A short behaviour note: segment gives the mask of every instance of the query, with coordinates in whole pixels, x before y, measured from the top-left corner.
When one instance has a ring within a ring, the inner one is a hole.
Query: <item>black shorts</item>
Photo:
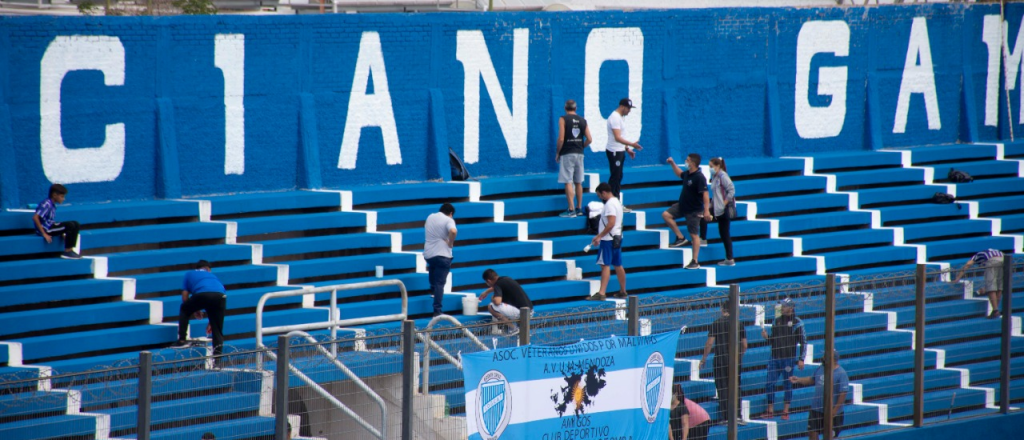
[[[824,428],[823,423],[823,413],[812,409],[809,413],[807,430],[810,432],[822,433]],[[841,412],[833,416],[833,431],[836,435],[840,430],[840,428],[844,422],[844,412]]]
[[[687,229],[691,236],[695,236],[699,234],[701,221],[703,218],[703,213],[699,211],[695,211],[687,213],[682,213],[679,203],[675,203],[666,210],[674,219],[685,218],[685,222]]]

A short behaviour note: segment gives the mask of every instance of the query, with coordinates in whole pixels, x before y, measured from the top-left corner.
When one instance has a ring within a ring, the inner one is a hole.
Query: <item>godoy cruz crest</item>
[[[502,373],[496,370],[491,370],[484,374],[479,383],[477,389],[478,400],[477,405],[477,420],[478,432],[484,440],[497,440],[508,425],[511,415],[511,401],[512,393],[507,379]]]
[[[643,411],[646,418],[649,423],[653,423],[657,418],[664,397],[665,385],[663,374],[665,364],[664,359],[660,352],[654,352],[649,357],[645,364],[641,375],[642,405]]]

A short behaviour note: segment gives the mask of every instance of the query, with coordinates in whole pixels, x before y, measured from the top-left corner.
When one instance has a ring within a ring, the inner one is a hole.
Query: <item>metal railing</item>
[[[836,347],[851,384],[850,404],[880,416],[872,433],[942,424],[949,416],[974,417],[1021,410],[1020,390],[1024,377],[1010,366],[1024,357],[1012,338],[1021,338],[1019,304],[1014,315],[1012,288],[1024,278],[1024,259],[1007,256],[998,279],[990,267],[970,267],[955,284],[961,269],[921,265],[917,271],[809,278],[804,282],[753,287],[744,290],[715,288],[681,297],[635,296],[626,301],[537,314],[521,313],[518,335],[491,331],[492,322],[461,323],[452,317],[440,317],[419,328],[407,318],[401,327],[320,340],[302,330],[289,329],[272,348],[259,344],[266,333],[283,332],[286,326],[258,330],[257,349],[226,348],[215,360],[203,350],[157,353],[140,353],[137,366],[125,359],[85,373],[44,370],[30,377],[23,373],[0,378],[0,411],[7,420],[31,420],[33,430],[51,422],[31,412],[50,399],[66,400],[68,413],[95,417],[102,431],[93,428],[57,433],[66,436],[150,437],[152,431],[200,426],[205,420],[153,411],[154,393],[157,401],[213,396],[223,392],[260,394],[248,407],[225,408],[215,399],[188,404],[195,411],[224,411],[224,417],[274,417],[274,433],[281,436],[290,423],[293,434],[329,438],[402,438],[441,439],[464,438],[464,411],[450,394],[462,392],[461,371],[439,369],[439,365],[460,366],[460,354],[530,342],[548,345],[566,345],[587,338],[679,331],[676,379],[702,405],[726,396],[735,421],[749,421],[745,429],[728,422],[723,434],[728,438],[759,424],[777,424],[780,436],[795,436],[781,431],[788,424],[755,417],[766,409],[761,398],[777,384],[761,381],[769,348],[760,331],[772,332],[781,299],[793,300],[808,330],[807,368],[795,374],[805,378],[829,358],[829,348]],[[711,383],[715,371],[698,366],[711,322],[721,316],[721,302],[734,297],[729,323],[734,330],[745,327],[751,348],[728,373],[730,386],[716,392]],[[367,287],[402,284],[384,281],[268,294],[266,299]],[[976,294],[983,285],[991,286],[1002,281],[1001,320],[983,318],[994,311],[987,297]],[[104,409],[137,405],[138,417],[130,427],[105,415]],[[812,389],[794,389],[793,412],[808,411]],[[267,423],[241,427],[238,435],[270,437]],[[294,327],[321,329],[354,324],[331,315],[329,321]],[[901,396],[900,411],[884,408],[893,396]],[[403,312],[390,317],[406,316],[407,308],[403,285]],[[833,424],[826,406],[822,424]],[[344,418],[344,428],[329,423]],[[259,314],[267,303],[261,299]]]
[[[325,286],[319,287],[268,293],[261,296],[256,309],[255,333],[257,346],[262,347],[263,334],[273,334],[312,330],[330,329],[330,336],[332,340],[337,339],[337,329],[344,327],[405,320],[408,315],[408,293],[403,281],[395,279]],[[279,326],[263,328],[263,314],[267,301],[271,299],[297,296],[312,295],[331,291],[329,318],[327,322]],[[355,290],[385,286],[398,286],[401,294],[401,313],[394,314],[342,320],[338,319],[337,295],[339,291]],[[336,345],[332,345],[331,354],[337,356]]]

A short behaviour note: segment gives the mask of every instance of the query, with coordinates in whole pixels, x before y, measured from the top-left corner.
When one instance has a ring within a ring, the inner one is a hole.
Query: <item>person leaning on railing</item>
[[[988,316],[989,319],[995,319],[1001,316],[999,305],[1001,299],[1003,280],[1003,270],[1004,254],[1000,251],[996,249],[988,249],[977,253],[959,270],[957,275],[952,282],[957,283],[965,274],[968,269],[976,264],[980,267],[985,269],[983,286],[977,290],[977,295],[987,295],[991,306],[992,311]]]

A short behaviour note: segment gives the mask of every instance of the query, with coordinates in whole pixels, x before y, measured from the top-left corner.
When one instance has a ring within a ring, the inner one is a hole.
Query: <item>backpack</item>
[[[470,174],[464,164],[454,151],[449,147],[449,157],[451,172],[451,177],[452,181],[466,181],[471,179]]]
[[[957,183],[968,183],[973,182],[973,177],[969,173],[951,168],[947,174],[947,178],[950,182]]]
[[[595,235],[599,233],[600,223],[600,213],[597,211],[597,215],[591,216],[591,209],[589,203],[584,209],[585,217],[586,221],[584,230],[586,234]]]
[[[952,195],[947,193],[941,192],[936,192],[932,198],[932,202],[938,204],[950,204],[955,202],[956,198]]]

